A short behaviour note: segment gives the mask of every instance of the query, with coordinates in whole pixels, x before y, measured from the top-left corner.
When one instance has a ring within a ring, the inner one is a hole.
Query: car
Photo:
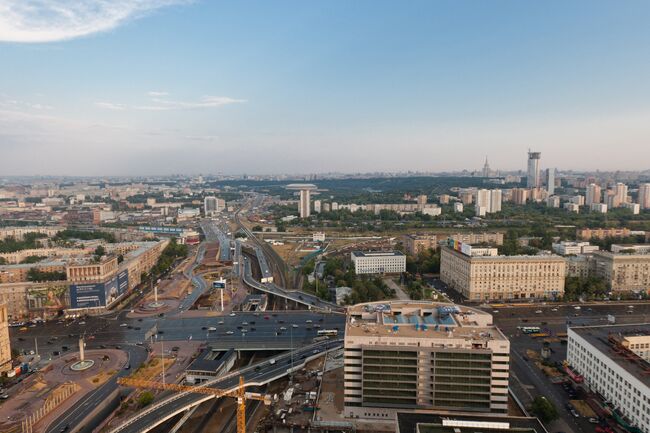
[[[213,332],[217,330],[217,328],[215,327],[209,327],[208,330],[208,332]]]
[[[558,308],[552,308],[551,311],[556,312],[558,311]]]
[[[128,324],[127,329],[133,329],[133,326],[129,325]]]
[[[256,328],[255,327],[251,327],[250,330],[251,332],[256,331]]]
[[[259,372],[261,368],[259,367],[261,366],[257,366],[253,369],[257,372]]]
[[[103,344],[99,346],[101,350],[102,349],[106,349],[106,346]]]
[[[52,341],[47,340],[49,341],[45,342],[49,345],[52,345],[53,344]]]
[[[141,330],[141,327],[136,327],[133,329],[137,330]]]
[[[164,334],[164,331],[162,330],[158,330],[158,334]]]
[[[159,315],[158,313],[158,317],[164,317],[164,313],[160,313]]]
[[[115,349],[119,349],[118,350],[122,348],[118,345],[117,346],[116,344]]]
[[[204,326],[200,329],[205,330],[209,329],[207,328],[209,327]]]
[[[231,335],[235,333],[232,331],[228,331],[227,330],[226,335]]]
[[[292,328],[298,328],[299,326],[300,325],[294,324],[292,324]]]
[[[122,327],[128,327],[129,325],[125,323],[123,323],[118,326]]]
[[[316,324],[315,323],[314,328],[319,328],[322,327],[318,324]]]
[[[67,351],[69,349],[67,345],[66,347],[65,345],[61,347],[62,351]]]
[[[229,314],[230,317],[234,317],[237,315],[233,312]]]
[[[141,318],[136,319],[140,322],[141,322],[144,320]]]
[[[499,310],[493,310],[492,313],[499,313]]]
[[[594,424],[598,424],[599,422],[599,420],[598,419],[594,417],[591,417],[587,420],[591,423]]]
[[[577,418],[581,417],[580,416],[577,411],[574,410],[576,409],[573,409],[570,411],[573,416]]]
[[[248,322],[244,322],[246,321],[242,322],[242,326],[247,326],[248,324]]]
[[[309,319],[304,322],[306,323],[313,323],[313,321]]]
[[[277,321],[279,322],[277,323],[283,324],[284,322],[285,321],[281,319]]]
[[[266,316],[264,316],[265,321],[266,320],[269,320],[270,319],[268,315]]]
[[[224,323],[223,319],[222,321],[221,319],[218,323],[219,325],[223,325]]]
[[[283,326],[284,327],[280,327],[280,331],[286,331],[287,328]]]
[[[136,345],[141,346],[143,346],[143,342],[136,342]]]
[[[127,364],[124,368],[125,370],[129,370],[131,368],[130,364]]]
[[[59,429],[59,431],[61,433],[65,432],[69,430],[69,425],[66,425],[62,427]]]
[[[574,306],[575,311],[576,310],[580,310],[582,308],[579,306]]]
[[[60,352],[58,351],[53,351],[52,354],[54,356],[59,356],[60,354]]]
[[[77,324],[81,325],[85,325],[87,323],[85,321],[81,321]]]
[[[18,337],[18,341],[24,341],[26,340],[22,337]]]
[[[542,310],[537,310],[536,309],[535,314],[542,314]]]

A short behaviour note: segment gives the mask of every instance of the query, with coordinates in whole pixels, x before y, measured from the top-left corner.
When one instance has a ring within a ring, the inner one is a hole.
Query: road
[[[251,385],[260,385],[265,384],[284,376],[302,367],[307,361],[324,353],[342,347],[342,340],[326,341],[302,348],[292,352],[283,354],[234,372],[210,382],[208,386],[223,390],[231,390],[236,389],[239,380],[239,376],[243,376],[246,382]],[[185,410],[210,399],[214,396],[186,392],[173,395],[142,411],[128,421],[111,431],[111,433],[144,433]]]
[[[46,433],[57,433],[65,428],[73,428],[82,424],[90,412],[102,404],[117,388],[117,378],[128,375],[132,371],[123,369],[101,386],[95,390],[85,395],[67,412],[56,420],[47,428]],[[123,349],[129,354],[129,362],[134,369],[138,367],[147,359],[147,353],[144,348],[136,346],[127,345]],[[87,425],[78,430],[81,433],[91,433],[94,429],[91,425]]]

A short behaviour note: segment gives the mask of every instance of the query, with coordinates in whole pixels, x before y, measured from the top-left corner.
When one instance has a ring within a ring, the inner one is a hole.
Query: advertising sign
[[[81,308],[94,308],[106,306],[106,298],[105,283],[92,283],[90,284],[74,284],[70,286],[70,306],[72,309]]]
[[[129,290],[129,283],[128,270],[124,270],[118,273],[117,277],[118,283],[118,291],[119,295],[121,295],[125,293]]]
[[[221,280],[217,281],[213,281],[212,285],[214,289],[225,289],[226,287],[226,281],[224,280]]]

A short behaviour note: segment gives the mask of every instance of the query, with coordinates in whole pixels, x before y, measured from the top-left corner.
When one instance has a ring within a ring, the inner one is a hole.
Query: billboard
[[[217,281],[213,281],[212,286],[215,289],[225,289],[226,287],[226,281],[224,280],[221,280]]]
[[[141,231],[154,233],[167,234],[182,234],[184,230],[183,228],[177,227],[160,226],[156,227],[144,226],[140,226],[139,229]]]
[[[106,298],[105,283],[93,283],[89,284],[72,284],[70,287],[70,306],[72,309],[81,308],[93,308],[106,306]]]
[[[118,284],[118,289],[119,295],[121,295],[125,293],[129,290],[129,284],[128,269],[119,272],[117,276]]]

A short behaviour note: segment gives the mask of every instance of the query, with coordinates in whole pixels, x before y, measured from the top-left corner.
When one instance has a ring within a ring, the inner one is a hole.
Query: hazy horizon
[[[63,0],[45,0],[30,6],[19,0],[0,0],[0,130],[0,176],[42,175],[117,176],[151,176],[178,173],[267,174],[346,173],[480,170],[487,154],[491,168],[507,171],[525,170],[528,148],[542,153],[541,166],[580,171],[646,170],[650,159],[650,47],[650,4],[642,2],[573,1],[569,3],[412,1],[406,4],[386,1],[272,2],[215,2],[204,0],[88,0],[72,5]]]

